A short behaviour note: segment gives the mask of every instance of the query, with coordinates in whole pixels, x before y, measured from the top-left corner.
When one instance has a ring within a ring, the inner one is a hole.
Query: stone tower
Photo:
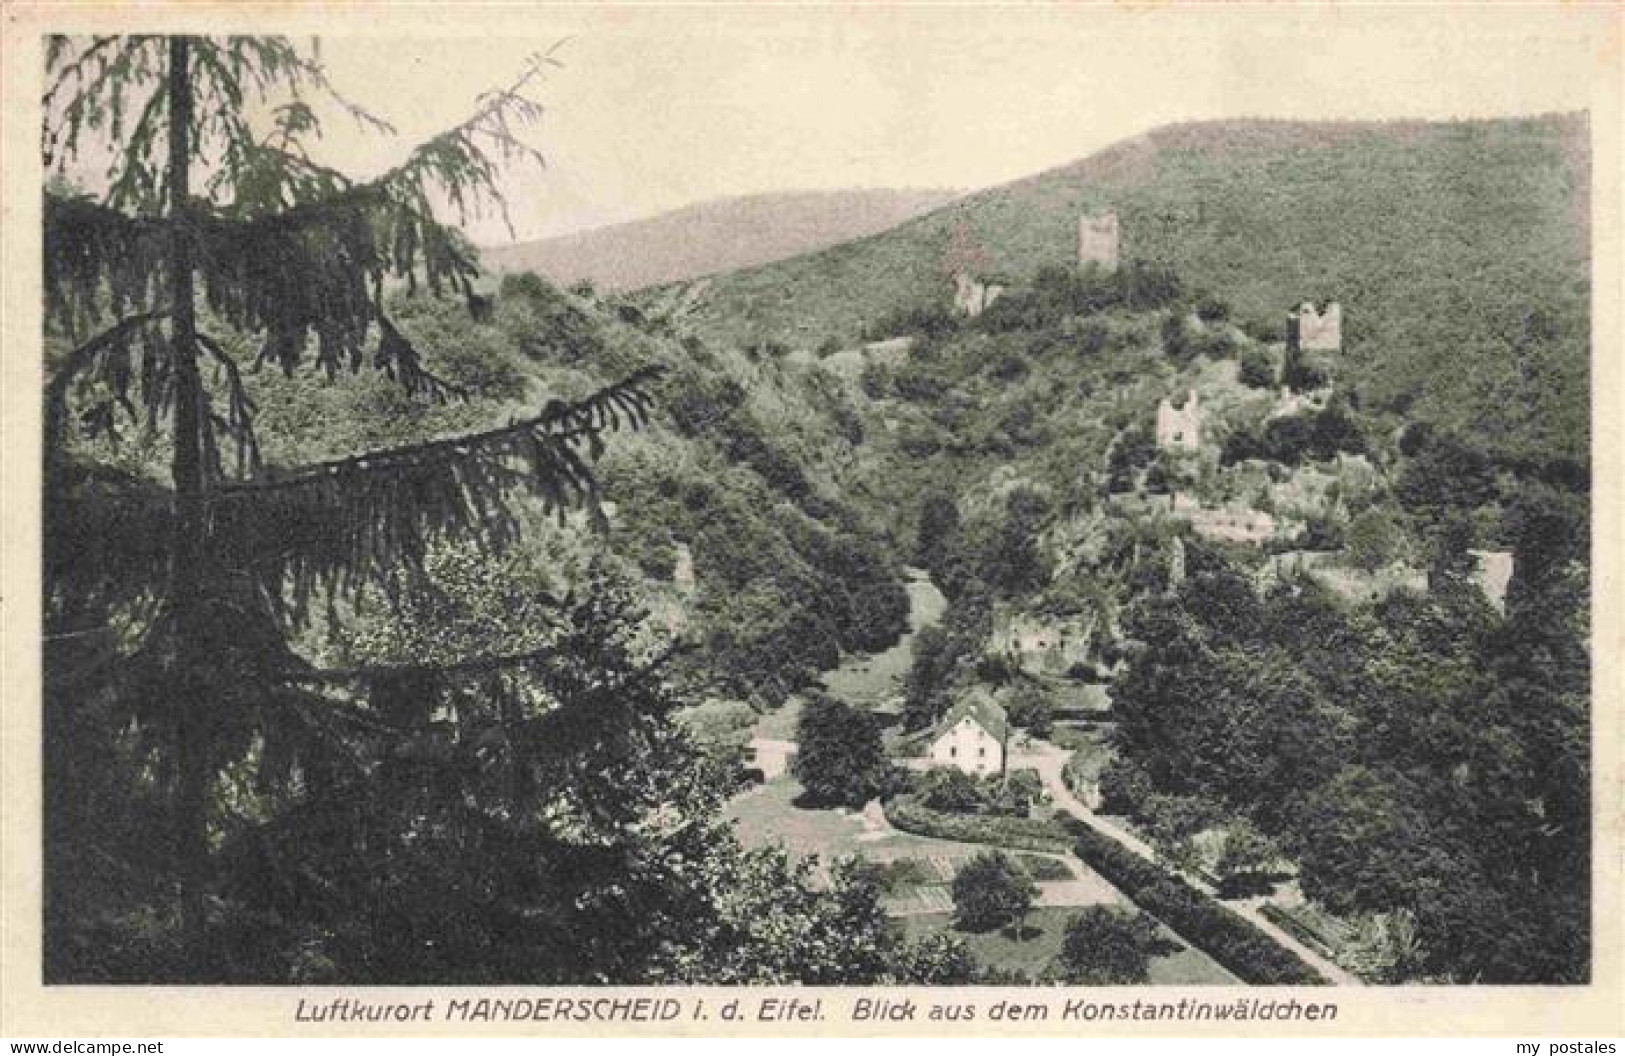
[[[975,317],[992,305],[1005,290],[1005,285],[997,280],[979,278],[961,270],[954,275],[955,286],[954,305],[956,310],[965,315]]]
[[[1079,221],[1079,267],[1096,262],[1104,271],[1115,271],[1119,265],[1120,243],[1120,228],[1118,216],[1113,210],[1098,214],[1084,214]]]
[[[1311,302],[1303,302],[1296,311],[1288,314],[1288,343],[1290,347],[1306,351],[1337,352],[1341,350],[1341,308],[1338,302],[1330,302],[1323,312],[1318,312]]]

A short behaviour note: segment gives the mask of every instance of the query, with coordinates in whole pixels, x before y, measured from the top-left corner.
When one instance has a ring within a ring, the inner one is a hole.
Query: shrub
[[[1143,909],[1157,917],[1246,982],[1261,985],[1293,985],[1326,984],[1326,980],[1310,966],[1242,918],[1182,880],[1080,822],[1068,820],[1066,828],[1074,834],[1076,854]]]
[[[1110,342],[1111,334],[1110,328],[1103,320],[1091,317],[1082,324],[1077,336],[1077,350],[1082,356],[1093,357],[1103,351]]]
[[[1276,385],[1276,369],[1272,357],[1262,349],[1250,348],[1242,354],[1239,361],[1239,380],[1247,386],[1262,389],[1273,389]]]
[[[876,882],[881,891],[890,893],[933,882],[936,878],[936,873],[918,858],[906,857],[886,862],[878,862],[874,864]]]
[[[1068,881],[1074,878],[1072,870],[1063,862],[1055,858],[1026,853],[1015,855],[1018,862],[1031,879],[1037,882],[1047,882]]]
[[[1184,362],[1194,358],[1196,352],[1185,316],[1181,311],[1175,310],[1166,314],[1160,329],[1161,342],[1164,353],[1171,359],[1177,362]]]
[[[897,796],[886,804],[887,819],[899,830],[919,835],[962,842],[988,844],[1018,849],[1065,854],[1071,847],[1065,830],[1057,821],[1005,816],[948,814],[933,811],[911,796]]]
[[[985,799],[982,787],[975,777],[958,769],[944,768],[928,771],[919,782],[920,801],[930,809],[954,812],[972,812],[985,804]]]
[[[1111,906],[1090,906],[1072,917],[1068,923],[1059,960],[1065,979],[1073,984],[1096,985],[1126,985],[1148,982],[1151,955],[1158,945],[1157,927],[1153,921],[1133,911]]]
[[[965,930],[986,931],[1014,924],[1019,928],[1031,909],[1038,892],[1036,885],[1008,855],[994,851],[978,854],[958,870],[952,884],[956,925]]]
[[[1047,737],[1053,726],[1053,703],[1049,695],[1040,684],[1032,681],[1024,681],[1014,689],[1006,703],[1007,715],[1011,725],[1024,729],[1036,737]]]
[[[886,790],[891,782],[890,765],[883,752],[879,726],[874,717],[824,694],[812,693],[804,705],[797,729],[799,750],[792,764],[794,774],[804,787],[809,800],[818,804],[860,806],[876,795]]]
[[[1195,307],[1196,314],[1204,323],[1213,323],[1222,322],[1228,319],[1230,312],[1230,306],[1221,299],[1209,293],[1198,300]]]
[[[1278,857],[1280,852],[1274,841],[1264,834],[1248,818],[1240,818],[1227,827],[1216,869],[1221,881],[1220,894],[1229,895],[1268,891],[1271,885],[1267,873]]]

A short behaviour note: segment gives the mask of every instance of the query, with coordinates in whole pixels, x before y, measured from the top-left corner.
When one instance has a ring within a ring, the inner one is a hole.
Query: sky
[[[469,225],[476,242],[494,244],[590,229],[720,197],[771,191],[863,187],[980,188],[1031,175],[1171,121],[1223,117],[1361,118],[1498,116],[1589,109],[1602,78],[1619,76],[1618,10],[1610,6],[1396,7],[1200,7],[1159,3],[1106,6],[866,6],[403,8],[348,20],[323,35],[322,55],[339,90],[398,126],[396,138],[362,132],[344,118],[331,117],[317,156],[357,175],[384,169],[420,140],[464,118],[480,92],[513,80],[529,54],[553,47],[560,62],[537,91],[548,113],[525,137],[547,155],[547,169],[517,165],[506,176],[513,232],[493,217]]]

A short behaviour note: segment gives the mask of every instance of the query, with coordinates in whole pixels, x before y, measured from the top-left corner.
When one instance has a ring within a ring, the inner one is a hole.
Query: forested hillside
[[[865,189],[761,194],[705,202],[644,219],[578,233],[489,248],[482,254],[486,266],[497,272],[533,271],[562,286],[587,282],[608,293],[714,275],[776,261],[884,231],[951,200],[957,192],[943,190]]]
[[[896,306],[948,300],[951,290],[943,253],[957,234],[984,254],[988,270],[1018,278],[1076,260],[1076,222],[1081,212],[1110,207],[1122,217],[1124,257],[1171,266],[1194,288],[1222,292],[1242,317],[1268,327],[1302,300],[1339,300],[1346,308],[1350,380],[1361,397],[1475,432],[1499,446],[1582,456],[1588,444],[1589,155],[1587,118],[1564,115],[1491,121],[1316,124],[1239,120],[1168,126],[1051,172],[975,194],[883,234],[795,259],[718,278],[707,287],[696,324],[707,336],[743,345],[770,339],[812,349],[828,338],[851,344]]]

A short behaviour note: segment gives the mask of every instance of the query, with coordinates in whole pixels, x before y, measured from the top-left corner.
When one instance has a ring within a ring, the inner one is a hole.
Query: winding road
[[[1065,784],[1064,767],[1071,753],[1046,741],[1032,741],[1028,752],[1011,758],[1011,766],[1031,767],[1037,771],[1056,808],[1064,811],[1101,835],[1111,839],[1132,852],[1164,869],[1170,868],[1158,859],[1155,850],[1143,840],[1090,810]],[[1299,957],[1334,984],[1346,986],[1364,986],[1363,980],[1312,949],[1272,922],[1259,911],[1260,900],[1221,900],[1223,904]],[[1200,878],[1184,872],[1170,869],[1192,886],[1217,900],[1218,895],[1214,888]]]

